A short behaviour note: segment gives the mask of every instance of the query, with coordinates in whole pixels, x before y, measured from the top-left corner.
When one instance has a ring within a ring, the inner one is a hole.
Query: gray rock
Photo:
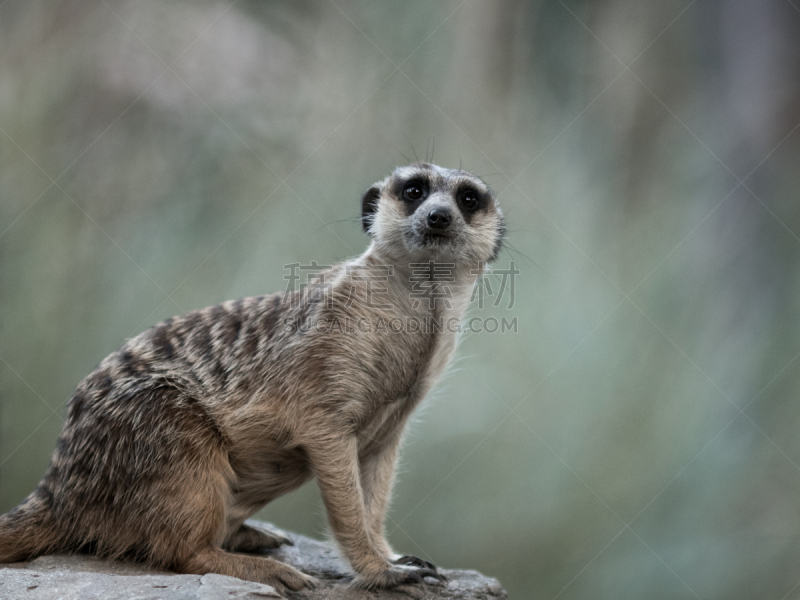
[[[280,598],[279,594],[270,586],[216,574],[198,575],[181,575],[150,569],[134,563],[104,561],[88,555],[57,555],[40,557],[30,562],[0,565],[0,598],[7,600],[216,600]],[[268,554],[316,577],[320,583],[316,589],[295,593],[290,597],[305,600],[383,599],[416,598],[420,599],[477,600],[506,599],[507,595],[497,580],[485,577],[472,570],[441,570],[448,578],[447,584],[406,585],[392,590],[369,592],[352,589],[349,584],[354,576],[331,544],[317,541],[297,534],[286,533],[295,543]],[[249,522],[256,527],[259,522]]]

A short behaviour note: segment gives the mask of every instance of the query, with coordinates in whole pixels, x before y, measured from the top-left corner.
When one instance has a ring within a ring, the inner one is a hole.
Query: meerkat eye
[[[479,205],[479,201],[475,193],[471,191],[467,191],[461,196],[460,203],[465,209],[469,211],[473,211],[477,209]]]
[[[411,182],[406,185],[403,191],[403,195],[406,200],[416,201],[422,198],[424,194],[422,186],[416,182]]]

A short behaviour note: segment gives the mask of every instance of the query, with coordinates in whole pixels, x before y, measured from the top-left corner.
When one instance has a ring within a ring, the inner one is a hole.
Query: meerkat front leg
[[[365,508],[365,516],[368,532],[376,550],[389,560],[394,561],[401,557],[392,550],[385,537],[384,524],[386,512],[393,484],[398,442],[394,437],[385,444],[360,460],[360,475]]]
[[[316,474],[333,533],[344,555],[358,574],[355,585],[368,588],[386,588],[405,583],[421,582],[424,577],[440,578],[435,570],[414,564],[404,565],[394,564],[375,545],[369,532],[358,458],[357,438],[353,434],[316,441],[306,447],[312,468]]]
[[[390,561],[396,564],[409,564],[427,568],[436,571],[437,567],[433,563],[417,557],[408,555],[399,555],[392,550],[386,538],[384,529],[387,509],[393,485],[396,466],[396,459],[400,438],[399,430],[384,445],[365,457],[360,461],[361,481],[364,499],[367,528],[375,548]]]

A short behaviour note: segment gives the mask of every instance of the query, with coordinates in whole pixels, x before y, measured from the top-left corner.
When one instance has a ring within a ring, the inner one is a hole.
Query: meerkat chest
[[[418,383],[422,388],[423,395],[427,393],[443,373],[450,361],[454,353],[457,343],[457,334],[455,330],[449,331],[445,322],[445,329],[441,333],[437,333],[431,341],[431,348],[428,357],[427,363],[420,373]],[[453,327],[457,326],[457,321]]]
[[[424,397],[443,373],[452,358],[456,348],[460,332],[461,321],[465,313],[467,301],[466,291],[462,291],[454,296],[451,303],[444,304],[439,301],[433,311],[425,313],[420,317],[418,312],[415,316],[416,320],[422,323],[422,329],[424,333],[419,350],[415,350],[414,356],[419,356],[423,359],[414,372],[415,379],[412,383],[412,388],[416,390],[420,397]]]
[[[382,444],[384,440],[392,438],[403,427],[410,415],[432,388],[448,364],[456,345],[456,334],[451,332],[441,332],[431,336],[425,343],[431,345],[426,349],[423,344],[419,345],[403,359],[398,360],[404,365],[395,364],[396,380],[393,385],[385,387],[381,396],[369,412],[360,429],[359,436],[362,451],[368,454],[374,446]],[[417,362],[420,356],[426,356],[422,363]]]

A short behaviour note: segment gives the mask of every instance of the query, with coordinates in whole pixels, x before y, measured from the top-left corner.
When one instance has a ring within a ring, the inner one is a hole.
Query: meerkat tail
[[[56,549],[60,541],[51,512],[44,497],[37,487],[23,502],[10,512],[0,517],[0,563],[16,562],[33,558]]]

